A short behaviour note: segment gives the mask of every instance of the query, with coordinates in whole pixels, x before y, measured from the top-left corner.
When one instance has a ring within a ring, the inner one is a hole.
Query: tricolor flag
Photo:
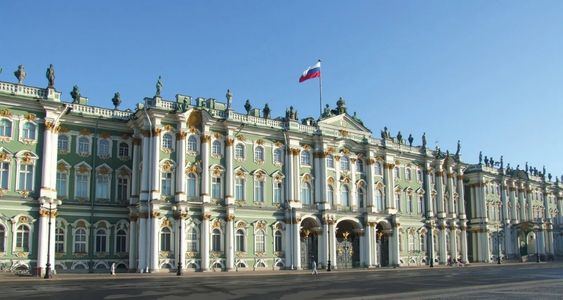
[[[304,71],[299,80],[299,82],[303,82],[304,81],[312,78],[316,78],[321,76],[321,61],[319,60],[315,65],[311,66],[306,70]]]

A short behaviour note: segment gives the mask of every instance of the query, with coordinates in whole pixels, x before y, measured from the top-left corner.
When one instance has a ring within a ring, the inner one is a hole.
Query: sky
[[[55,67],[57,88],[68,102],[73,85],[78,85],[82,95],[88,97],[90,104],[110,108],[112,95],[119,91],[123,100],[122,109],[131,108],[154,94],[157,77],[162,76],[164,98],[173,100],[176,94],[225,100],[226,89],[232,89],[235,110],[242,112],[246,98],[255,107],[261,108],[268,102],[274,117],[283,115],[291,104],[297,109],[300,117],[319,117],[319,88],[317,79],[297,83],[301,73],[318,59],[322,60],[323,104],[334,106],[339,97],[344,97],[350,114],[356,112],[376,138],[386,125],[394,136],[399,130],[405,138],[412,132],[416,145],[425,131],[430,146],[455,152],[457,140],[461,140],[463,162],[477,163],[479,151],[498,160],[502,154],[506,163],[523,168],[525,162],[540,169],[545,165],[548,173],[563,175],[562,149],[563,83],[563,1],[309,1],[125,1],[60,1],[0,0],[0,19],[3,35],[0,39],[0,81],[16,82],[13,72],[23,63],[27,72],[26,85],[46,87],[45,70],[52,63]]]

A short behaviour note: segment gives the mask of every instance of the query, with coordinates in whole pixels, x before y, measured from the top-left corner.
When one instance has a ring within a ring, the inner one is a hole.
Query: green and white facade
[[[436,264],[444,264],[453,259],[469,262],[493,262],[499,254],[507,259],[521,260],[538,253],[543,260],[563,254],[561,227],[562,185],[525,172],[462,162],[459,156],[405,143],[400,139],[384,135],[378,139],[355,117],[349,115],[342,99],[333,110],[327,110],[321,119],[298,121],[291,110],[282,118],[265,118],[259,109],[249,109],[245,115],[232,110],[230,93],[226,104],[215,100],[178,95],[173,102],[157,96],[148,98],[132,112],[89,106],[83,96],[68,104],[54,88],[38,88],[0,81],[0,267],[7,269],[27,268],[39,274],[45,272],[47,258],[58,272],[106,272],[114,262],[119,270],[137,272],[175,270],[179,261],[184,269],[196,271],[221,270],[308,269],[312,258],[324,269],[330,259],[332,268],[426,265],[433,259]]]

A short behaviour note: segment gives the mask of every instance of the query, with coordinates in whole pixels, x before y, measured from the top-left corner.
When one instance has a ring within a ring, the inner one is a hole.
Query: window
[[[416,175],[417,173],[416,178],[418,182],[422,182],[423,174],[422,175],[422,170],[418,169],[417,168]]]
[[[122,142],[119,144],[118,155],[118,156],[122,158],[126,158],[129,157],[129,145],[126,143]]]
[[[24,252],[29,252],[29,239],[30,231],[28,227],[24,225],[21,225],[17,227],[16,234],[16,248]]]
[[[96,231],[96,235],[95,252],[107,252],[106,248],[107,244],[107,239],[106,230],[104,229],[99,229]]]
[[[396,208],[400,213],[401,209],[401,201],[400,192],[396,192],[395,196],[396,204]]]
[[[221,178],[219,177],[212,177],[212,195],[211,195],[213,199],[220,199],[221,197]]]
[[[212,155],[216,156],[220,156],[221,154],[221,142],[217,140],[214,140],[212,144]]]
[[[302,182],[301,191],[301,200],[304,205],[311,205],[311,187],[309,183],[307,182]]]
[[[235,159],[240,159],[240,160],[244,159],[245,153],[244,149],[244,145],[240,143],[235,146]]]
[[[340,163],[341,165],[341,170],[345,171],[349,171],[350,169],[350,165],[349,158],[346,156],[342,156],[341,159]]]
[[[58,142],[57,147],[58,145],[58,151],[61,152],[65,153],[68,152],[69,146],[69,141],[68,136],[64,135],[59,135],[58,138]]]
[[[255,181],[255,197],[254,201],[257,202],[264,202],[264,180],[257,180],[259,181]]]
[[[326,160],[327,168],[334,168],[334,157],[330,154],[326,156]]]
[[[260,146],[257,146],[254,151],[254,157],[255,161],[260,162],[264,161],[264,148]]]
[[[281,252],[282,250],[282,235],[281,231],[277,230],[274,233],[274,251],[277,252]]]
[[[86,230],[83,228],[77,228],[75,232],[74,252],[77,253],[86,253],[86,247],[87,239]]]
[[[383,194],[381,190],[376,190],[375,195],[375,199],[376,211],[380,212],[381,211],[383,210]]]
[[[341,188],[341,205],[344,207],[348,207],[350,206],[349,195],[349,191],[348,186],[344,185],[342,185]]]
[[[257,252],[261,253],[265,252],[265,234],[263,230],[258,230],[255,234],[255,252]]]
[[[66,198],[67,196],[67,185],[68,187],[67,178],[67,173],[65,172],[57,172],[56,175],[56,185],[57,197],[60,198]]]
[[[282,149],[278,149],[280,148],[274,150],[274,152],[273,159],[275,164],[281,164],[283,161],[283,153]]]
[[[420,214],[424,214],[425,212],[424,197],[421,195],[419,195],[418,198],[418,213]]]
[[[118,202],[126,202],[129,196],[129,178],[124,176],[119,176],[117,180],[117,198]]]
[[[301,153],[301,165],[306,166],[310,166],[311,164],[311,159],[310,152],[306,150],[303,150]]]
[[[29,164],[21,164],[19,168],[19,179],[18,190],[23,191],[32,191],[33,189],[33,165]]]
[[[86,155],[90,153],[90,140],[86,137],[80,137],[78,140],[78,153],[82,155]]]
[[[406,179],[407,181],[411,181],[412,179],[412,170],[410,168],[406,168]]]
[[[212,232],[212,251],[221,251],[221,233],[219,229],[214,229]]]
[[[358,172],[363,173],[364,171],[364,165],[362,160],[361,159],[357,159],[356,164],[356,172]]]
[[[245,241],[244,230],[240,229],[239,228],[236,232],[236,237],[235,235],[236,242],[235,247],[236,245],[235,251],[240,252],[244,252],[246,251],[245,246]]]
[[[64,253],[65,232],[64,231],[62,228],[57,228],[55,234],[55,253]]]
[[[409,233],[407,239],[408,237],[408,251],[410,252],[414,252],[415,248],[415,237],[414,233]]]
[[[9,162],[1,162],[0,165],[0,188],[4,189],[5,190],[9,188],[9,166],[10,166]]]
[[[116,236],[116,253],[123,253],[127,252],[127,234],[125,230],[121,229],[117,231]]]
[[[421,234],[420,237],[420,249],[421,251],[425,252],[427,251],[426,246],[426,238],[425,234]]]
[[[89,192],[88,186],[89,184],[89,179],[88,181],[89,176],[86,174],[77,174],[76,177],[76,197],[81,198],[88,198]]]
[[[173,176],[172,172],[162,172],[161,175],[161,192],[163,196],[171,196],[173,195],[172,188],[172,176]]]
[[[102,139],[99,141],[98,156],[103,157],[109,157],[110,155],[110,144],[109,140],[105,139]]]
[[[244,191],[245,187],[245,180],[242,178],[236,178],[235,183],[235,200],[238,201],[242,201],[245,199],[245,195]]]
[[[0,225],[0,252],[5,252],[5,237],[6,231],[4,227],[4,226]]]
[[[8,120],[4,119],[3,119],[1,120],[0,121],[0,136],[5,137],[11,137],[12,129],[12,122]]]
[[[330,205],[334,205],[334,190],[332,186],[330,185],[328,185],[327,194],[327,201]]]
[[[173,142],[172,135],[168,133],[164,133],[162,139],[162,148],[165,150],[169,150],[170,152],[173,148]]]
[[[365,200],[365,196],[364,189],[360,187],[360,188],[357,189],[357,195],[359,204],[359,207],[364,207]]]
[[[194,227],[190,227],[187,232],[186,238],[187,242],[187,251],[192,252],[197,252],[198,250],[198,233],[196,228]]]
[[[383,167],[381,162],[376,162],[375,167],[375,175],[382,176],[383,174]]]
[[[395,167],[394,170],[393,175],[395,180],[396,179],[400,179],[400,169],[399,167]]]
[[[187,147],[187,151],[190,152],[194,153],[197,152],[197,140],[195,136],[193,135],[192,135],[188,138]]]
[[[26,122],[23,126],[22,131],[22,138],[25,139],[31,140],[35,140],[35,137],[36,125],[30,122]]]
[[[413,197],[412,195],[408,195],[407,211],[408,213],[412,213],[413,211]]]
[[[282,201],[282,182],[278,181],[276,182],[274,182],[274,186],[273,191],[274,195],[273,200],[274,203],[281,203]]]
[[[169,228],[167,227],[165,227],[161,229],[160,240],[160,251],[171,251],[171,232]]]
[[[195,174],[193,173],[189,173],[186,178],[187,182],[187,197],[189,198],[193,198],[197,197],[196,193],[197,179]]]
[[[109,176],[105,174],[98,174],[96,177],[96,199],[109,199],[109,191],[110,187],[109,182]]]

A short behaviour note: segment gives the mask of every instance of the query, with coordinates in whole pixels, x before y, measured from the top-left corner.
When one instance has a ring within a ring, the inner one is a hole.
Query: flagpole
[[[319,88],[320,104],[320,113],[319,120],[322,116],[322,69],[319,78]],[[318,62],[320,63],[321,61],[319,58]]]

